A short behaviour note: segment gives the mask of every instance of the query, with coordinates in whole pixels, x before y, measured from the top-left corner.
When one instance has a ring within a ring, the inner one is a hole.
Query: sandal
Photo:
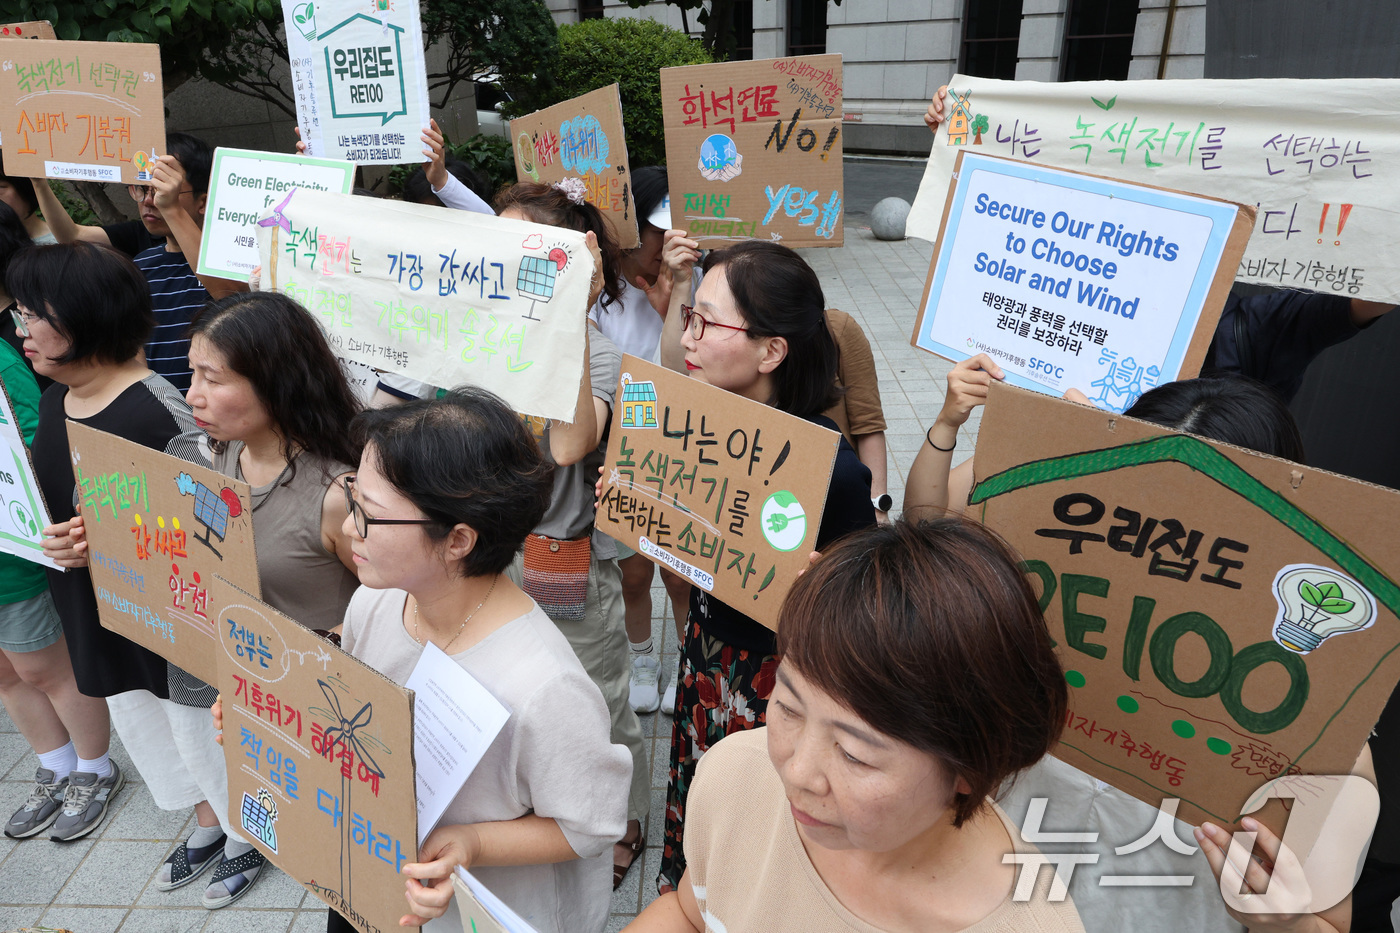
[[[155,887],[161,891],[172,891],[192,882],[222,858],[226,837],[222,832],[215,841],[207,846],[195,848],[189,846],[187,841],[180,843],[165,861],[171,866],[170,880],[156,880]]]
[[[646,843],[644,832],[639,824],[637,832],[637,838],[631,842],[620,840],[614,845],[621,845],[627,847],[630,853],[630,858],[626,864],[621,865],[614,863],[613,868],[613,891],[617,890],[620,886],[637,858],[645,848]]]

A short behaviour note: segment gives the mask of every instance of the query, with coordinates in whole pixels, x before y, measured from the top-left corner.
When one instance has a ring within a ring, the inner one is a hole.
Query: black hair
[[[1145,393],[1123,414],[1176,430],[1197,435],[1299,463],[1305,462],[1305,450],[1298,426],[1282,397],[1263,384],[1237,374],[1224,374],[1166,383]]]
[[[143,274],[126,255],[106,246],[79,241],[69,243],[34,246],[20,251],[11,261],[6,274],[6,289],[17,302],[58,330],[70,343],[68,351],[54,361],[64,364],[90,359],[121,364],[137,356],[155,326],[149,287]]]
[[[166,154],[174,156],[179,162],[196,197],[208,191],[213,158],[213,149],[205,141],[189,134],[178,132],[169,132],[166,136]]]
[[[639,227],[647,225],[650,216],[668,195],[668,179],[666,167],[660,166],[646,166],[634,170],[632,174],[632,187],[637,219]]]
[[[1013,549],[993,531],[969,519],[952,517],[917,523],[902,520],[855,531],[824,549],[822,558],[796,580],[781,606],[777,631],[777,653],[817,687],[881,733],[933,755],[970,785],[971,792],[954,796],[955,828],[983,809],[1006,777],[1037,762],[1055,745],[1063,728],[1068,697],[1066,682],[1037,599]]]
[[[24,225],[23,221],[9,205],[0,203],[0,282],[3,280],[11,262],[20,251],[34,245]]]
[[[422,526],[433,541],[446,538],[457,523],[465,523],[479,534],[476,545],[461,563],[462,576],[475,577],[500,573],[510,565],[530,531],[539,524],[552,498],[554,466],[544,456],[525,422],[502,399],[485,389],[463,386],[434,399],[411,401],[401,406],[363,411],[354,421],[353,432],[363,447],[373,446],[378,467],[390,484],[436,524]]]
[[[327,460],[351,465],[358,464],[361,451],[347,430],[362,407],[313,314],[287,295],[275,292],[253,292],[233,295],[205,307],[191,322],[190,339],[200,336],[218,351],[232,370],[247,379],[280,435],[283,455],[291,462],[296,449]],[[224,442],[213,441],[216,451]]]
[[[817,275],[805,261],[791,249],[770,241],[750,240],[707,254],[703,267],[706,274],[722,266],[730,290],[748,327],[748,338],[785,337],[789,352],[773,374],[775,392],[770,404],[781,410],[808,419],[829,409],[841,397],[836,382],[839,353],[826,321],[824,296]]]
[[[490,182],[482,174],[460,159],[449,158],[444,161],[447,172],[458,180],[485,202],[489,204],[493,195]],[[403,184],[402,199],[410,203],[441,205],[441,201],[432,190],[423,167],[419,166]]]
[[[27,177],[10,175],[5,172],[2,154],[0,157],[0,180],[11,185],[29,207],[31,215],[39,209],[39,202],[34,187],[33,180]]]

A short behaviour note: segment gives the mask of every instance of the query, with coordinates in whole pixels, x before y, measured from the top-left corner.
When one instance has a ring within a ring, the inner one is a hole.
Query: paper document
[[[414,749],[419,838],[420,845],[437,823],[508,719],[510,712],[480,682],[433,644],[429,642],[404,687],[414,691]]]
[[[536,929],[522,919],[509,907],[466,870],[458,868],[452,878],[464,933],[537,933]]]

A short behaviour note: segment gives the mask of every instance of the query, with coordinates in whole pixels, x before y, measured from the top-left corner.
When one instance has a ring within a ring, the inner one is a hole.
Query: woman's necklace
[[[494,579],[486,595],[477,606],[463,621],[458,631],[442,650],[446,653],[461,635],[467,625],[492,594],[499,579],[499,574]],[[419,636],[418,617],[419,619],[418,603],[415,598],[414,605],[414,639],[421,645],[426,645]]]
[[[267,489],[267,491],[260,496],[256,494],[252,494],[252,509],[255,513],[269,500],[284,480],[291,469],[295,457],[288,460],[282,470]],[[241,461],[241,450],[239,456],[235,458],[236,470],[235,478],[245,481]],[[246,446],[242,449],[246,450]]]

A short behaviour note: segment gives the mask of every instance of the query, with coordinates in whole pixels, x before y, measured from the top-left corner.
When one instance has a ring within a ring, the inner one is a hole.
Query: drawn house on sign
[[[622,378],[623,393],[622,398],[622,417],[621,426],[627,428],[657,428],[658,424],[655,413],[657,398],[654,382],[648,381],[632,383],[630,374],[624,374]]]
[[[950,88],[949,97],[952,103],[952,110],[947,122],[948,146],[959,146],[967,144],[967,138],[973,124],[973,119],[968,102],[969,93],[961,96],[955,91]]]

